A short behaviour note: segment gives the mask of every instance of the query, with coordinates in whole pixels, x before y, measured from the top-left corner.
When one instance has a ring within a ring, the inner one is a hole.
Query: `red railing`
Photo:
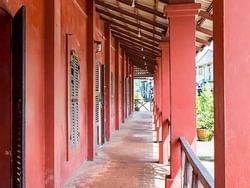
[[[182,163],[182,188],[214,188],[214,180],[213,178],[195,154],[187,141],[183,136],[179,140],[181,145]]]

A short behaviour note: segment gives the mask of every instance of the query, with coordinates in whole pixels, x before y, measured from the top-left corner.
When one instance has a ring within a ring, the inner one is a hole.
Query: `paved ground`
[[[169,172],[168,167],[158,164],[158,144],[154,143],[155,139],[155,133],[153,130],[151,113],[147,112],[134,113],[125,125],[122,126],[120,131],[115,132],[112,137],[112,141],[99,149],[97,159],[93,162],[88,162],[83,165],[83,167],[72,179],[65,187],[68,188],[140,188],[159,188],[164,187],[165,180],[164,177]]]
[[[213,177],[214,177],[214,140],[207,142],[203,142],[197,141],[197,154],[199,158],[204,165],[208,170]]]

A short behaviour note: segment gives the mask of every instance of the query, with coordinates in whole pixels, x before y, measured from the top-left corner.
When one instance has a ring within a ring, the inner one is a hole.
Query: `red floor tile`
[[[95,161],[85,163],[78,173],[75,175],[65,187],[68,188],[138,188],[156,188],[165,187],[165,176],[169,170],[170,167],[158,164],[158,144],[154,143],[155,140],[152,122],[151,113],[143,112],[140,112],[133,114],[125,124],[121,126],[121,130],[114,132],[111,139],[111,142],[106,144],[98,150],[98,154]]]

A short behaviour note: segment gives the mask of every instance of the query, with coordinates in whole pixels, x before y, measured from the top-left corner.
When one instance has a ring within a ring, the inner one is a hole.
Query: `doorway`
[[[95,117],[96,135],[96,143],[97,149],[100,146],[101,142],[101,109],[101,81],[100,76],[101,72],[100,63],[98,62],[96,62],[95,77]]]
[[[105,100],[106,93],[105,80],[105,65],[100,64],[100,62],[98,62],[96,63],[95,78],[95,86],[96,90],[95,99],[95,114],[96,134],[96,142],[97,148],[106,142],[106,119]]]
[[[105,109],[106,103],[106,90],[105,73],[105,65],[101,65],[101,130],[102,144],[105,144],[106,140],[106,107]]]
[[[1,116],[0,121],[1,127],[0,138],[0,159],[1,163],[0,168],[0,187],[25,187],[24,177],[25,173],[25,166],[24,162],[25,156],[25,7],[22,7],[13,18],[4,10],[0,8],[0,66],[1,67],[0,72],[0,112]]]

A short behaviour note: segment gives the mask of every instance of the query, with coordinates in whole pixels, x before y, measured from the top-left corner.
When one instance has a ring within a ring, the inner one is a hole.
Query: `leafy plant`
[[[139,111],[140,109],[139,108],[139,104],[140,94],[136,92],[134,94],[134,99],[135,111]]]
[[[213,94],[211,90],[206,86],[205,87],[201,93],[200,96],[197,96],[197,107],[196,105],[197,111],[197,127],[200,128],[204,128],[209,129],[211,134],[213,134],[214,126],[214,117]]]

